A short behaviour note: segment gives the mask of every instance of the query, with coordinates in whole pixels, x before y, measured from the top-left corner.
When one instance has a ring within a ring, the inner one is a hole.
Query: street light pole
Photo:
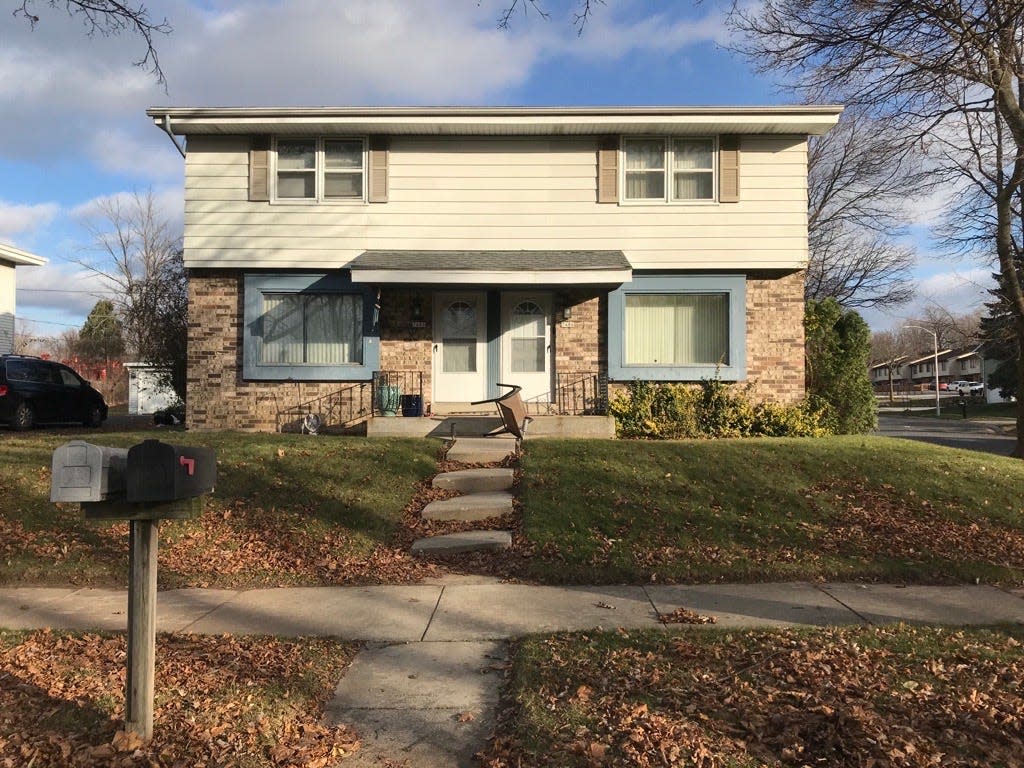
[[[913,328],[923,330],[929,333],[933,336],[934,352],[934,380],[936,404],[936,417],[941,415],[940,397],[939,382],[939,363],[938,352],[937,333],[925,327],[917,325],[911,325],[909,324],[902,327]]]

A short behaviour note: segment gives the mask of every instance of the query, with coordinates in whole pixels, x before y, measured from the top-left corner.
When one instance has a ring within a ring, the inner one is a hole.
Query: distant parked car
[[[955,387],[956,391],[962,396],[981,396],[984,392],[984,384],[980,382],[958,381],[951,384],[951,388]]]
[[[72,369],[62,364],[35,357],[3,354],[0,358],[0,422],[5,422],[17,430],[27,430],[38,424],[49,423],[80,423],[89,427],[99,427],[107,417],[108,409],[102,395]]]

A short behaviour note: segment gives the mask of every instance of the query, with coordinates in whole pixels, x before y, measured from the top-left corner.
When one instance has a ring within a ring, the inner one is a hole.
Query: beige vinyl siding
[[[189,267],[342,267],[366,249],[622,249],[635,269],[800,267],[806,262],[806,145],[803,137],[744,136],[740,203],[602,205],[596,201],[597,137],[483,139],[430,137],[391,137],[389,160],[389,202],[375,205],[356,203],[252,203],[248,202],[248,137],[190,137],[185,186],[186,262]]]
[[[13,337],[15,326],[15,268],[4,262],[0,262],[0,354],[9,354],[12,350]]]

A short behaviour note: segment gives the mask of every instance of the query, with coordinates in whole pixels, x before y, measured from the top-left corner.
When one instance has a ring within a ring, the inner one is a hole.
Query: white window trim
[[[619,204],[625,206],[660,206],[664,205],[685,206],[706,206],[719,204],[718,174],[719,144],[718,136],[646,135],[620,136],[619,159]],[[712,199],[677,200],[672,198],[674,183],[672,162],[673,154],[673,143],[677,140],[712,140],[712,161],[710,171],[712,175]],[[655,140],[662,141],[664,146],[664,156],[665,194],[663,198],[628,199],[626,191],[626,143],[639,140]]]
[[[369,141],[367,136],[297,136],[275,136],[272,142],[270,182],[270,203],[277,205],[333,205],[347,206],[368,204],[369,164]],[[279,140],[286,141],[315,141],[315,196],[311,198],[279,198],[277,194],[278,175],[277,158],[277,145]],[[324,145],[324,141],[360,141],[362,145],[362,196],[358,198],[324,198],[324,176],[326,168]]]

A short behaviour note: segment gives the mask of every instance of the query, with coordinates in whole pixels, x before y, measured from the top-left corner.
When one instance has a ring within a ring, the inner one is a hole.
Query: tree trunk
[[[1017,348],[1016,383],[1016,441],[1011,456],[1024,459],[1024,320],[1017,318]]]

